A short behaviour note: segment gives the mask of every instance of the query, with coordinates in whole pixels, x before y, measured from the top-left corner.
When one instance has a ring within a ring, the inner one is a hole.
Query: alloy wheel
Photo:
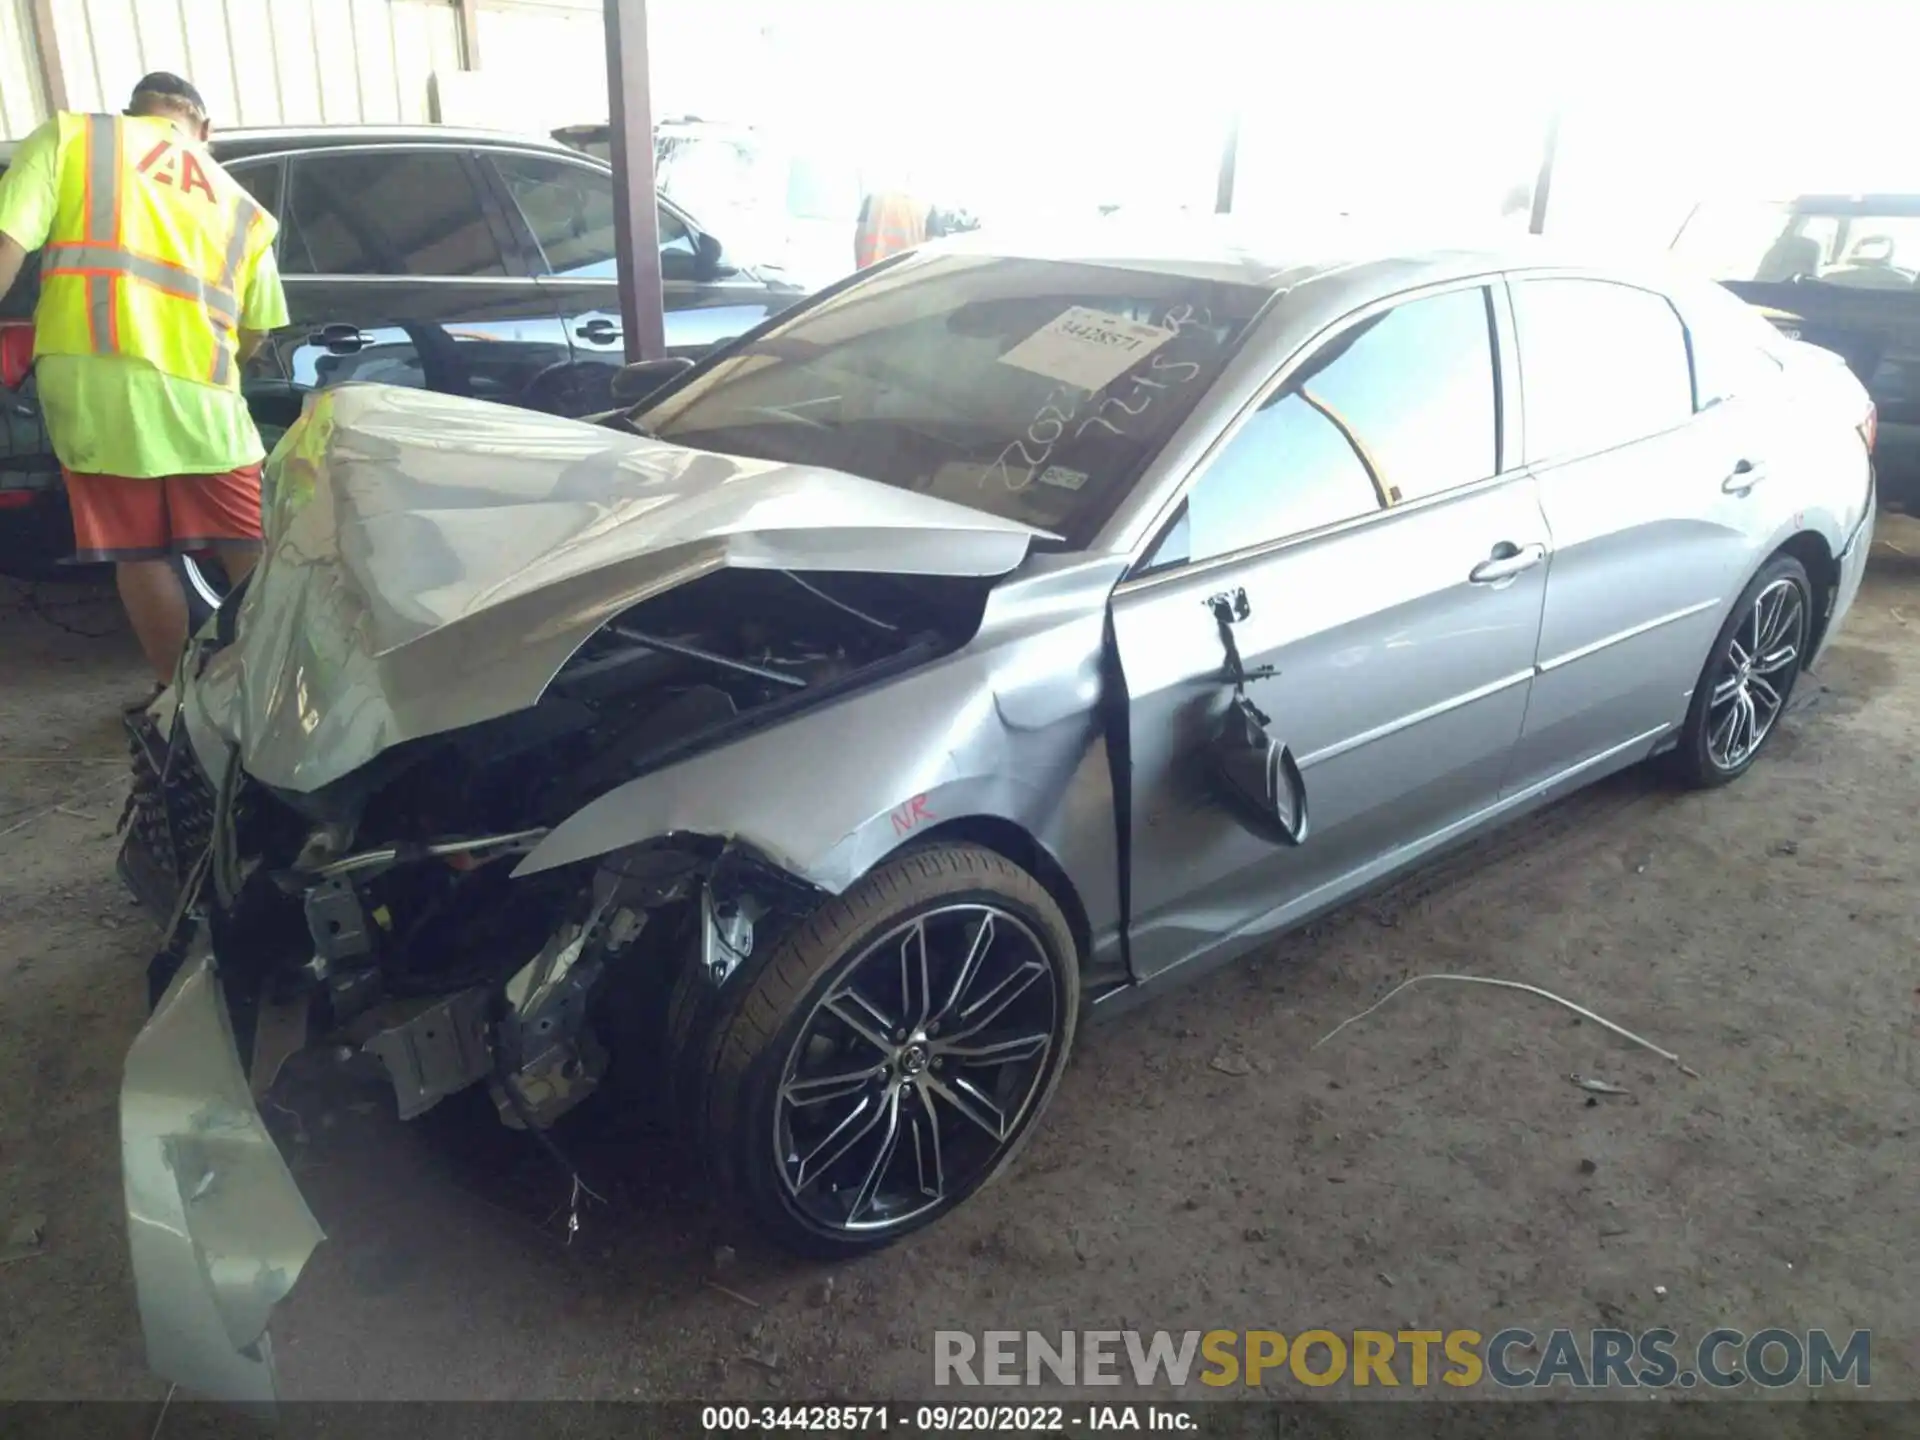
[[[1048,1074],[1065,1017],[1055,968],[1033,928],[1004,909],[979,902],[932,909],[891,928],[844,967],[804,1022],[783,1066],[774,1114],[775,1159],[789,1205],[813,1226],[831,1232],[878,1232],[903,1226],[981,1184],[1020,1133]]]
[[[1707,749],[1709,760],[1723,772],[1735,772],[1751,760],[1778,721],[1802,660],[1807,632],[1807,611],[1801,587],[1791,578],[1782,577],[1764,588],[1730,638],[1708,702]]]
[[[194,555],[181,555],[179,571],[182,580],[190,590],[193,597],[207,612],[217,610],[223,601],[227,590],[223,577],[217,580]]]

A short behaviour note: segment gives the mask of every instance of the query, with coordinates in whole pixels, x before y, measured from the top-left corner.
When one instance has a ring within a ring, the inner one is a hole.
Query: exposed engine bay
[[[666,1037],[634,1032],[669,1007],[633,999],[720,985],[750,951],[817,904],[818,893],[728,836],[671,835],[593,859],[513,878],[514,864],[583,804],[652,770],[925,662],[962,644],[978,624],[988,585],[969,578],[722,569],[623,611],[580,646],[531,709],[396,745],[337,781],[307,794],[275,790],[228,764],[217,788],[205,777],[176,715],[142,714],[132,722],[136,772],[120,866],[138,895],[168,922],[169,939],[148,979],[156,1003],[182,962],[198,917],[204,916],[255,1095],[263,1094],[286,1057],[309,1042],[346,1043],[384,1064],[403,1120],[484,1081],[508,1126],[542,1129],[594,1092],[622,1044],[648,1054]],[[232,639],[215,630],[197,640],[189,672]]]

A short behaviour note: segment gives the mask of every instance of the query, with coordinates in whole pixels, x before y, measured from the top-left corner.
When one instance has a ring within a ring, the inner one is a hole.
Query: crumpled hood
[[[217,779],[233,746],[253,777],[282,789],[308,793],[344,776],[399,742],[477,723],[533,705],[566,659],[600,626],[631,605],[721,567],[994,576],[1013,570],[1041,531],[939,499],[833,471],[705,453],[562,418],[408,388],[350,384],[318,395],[269,462],[268,546],[239,608],[236,643],[212,655],[182,696],[196,752]]]

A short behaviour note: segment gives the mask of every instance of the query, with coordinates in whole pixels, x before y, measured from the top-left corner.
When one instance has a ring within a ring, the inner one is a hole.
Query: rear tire
[[[759,1227],[784,1248],[814,1256],[847,1256],[880,1248],[939,1219],[1001,1174],[1021,1149],[1055,1091],[1072,1047],[1080,1001],[1079,967],[1071,930],[1055,901],[1034,877],[995,852],[967,845],[938,845],[895,856],[788,933],[723,991],[728,1003],[711,1036],[703,1109],[704,1145],[722,1184],[743,1199]]]
[[[1696,686],[1672,761],[1672,771],[1682,783],[1694,788],[1718,788],[1745,774],[1776,733],[1802,669],[1812,631],[1812,588],[1805,567],[1793,556],[1781,554],[1772,558],[1745,588],[1715,640]]]

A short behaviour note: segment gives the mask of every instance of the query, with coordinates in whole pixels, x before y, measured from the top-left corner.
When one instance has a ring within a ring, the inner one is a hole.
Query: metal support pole
[[[1240,124],[1240,114],[1236,108],[1230,116],[1220,158],[1216,190],[1216,213],[1226,214],[1231,212],[1234,194]]]
[[[456,0],[456,19],[461,55],[461,69],[474,72],[480,68],[480,55],[477,32],[478,24],[476,0]]]
[[[69,97],[54,24],[52,0],[33,0],[27,16],[38,56],[40,74],[48,113],[69,109]]]
[[[663,283],[660,262],[651,111],[646,0],[605,0],[611,152],[613,170],[615,239],[623,338],[627,362],[661,357],[665,354]]]
[[[1533,191],[1529,225],[1529,232],[1536,235],[1543,234],[1555,164],[1561,116],[1557,110],[1549,116],[1540,166]]]

